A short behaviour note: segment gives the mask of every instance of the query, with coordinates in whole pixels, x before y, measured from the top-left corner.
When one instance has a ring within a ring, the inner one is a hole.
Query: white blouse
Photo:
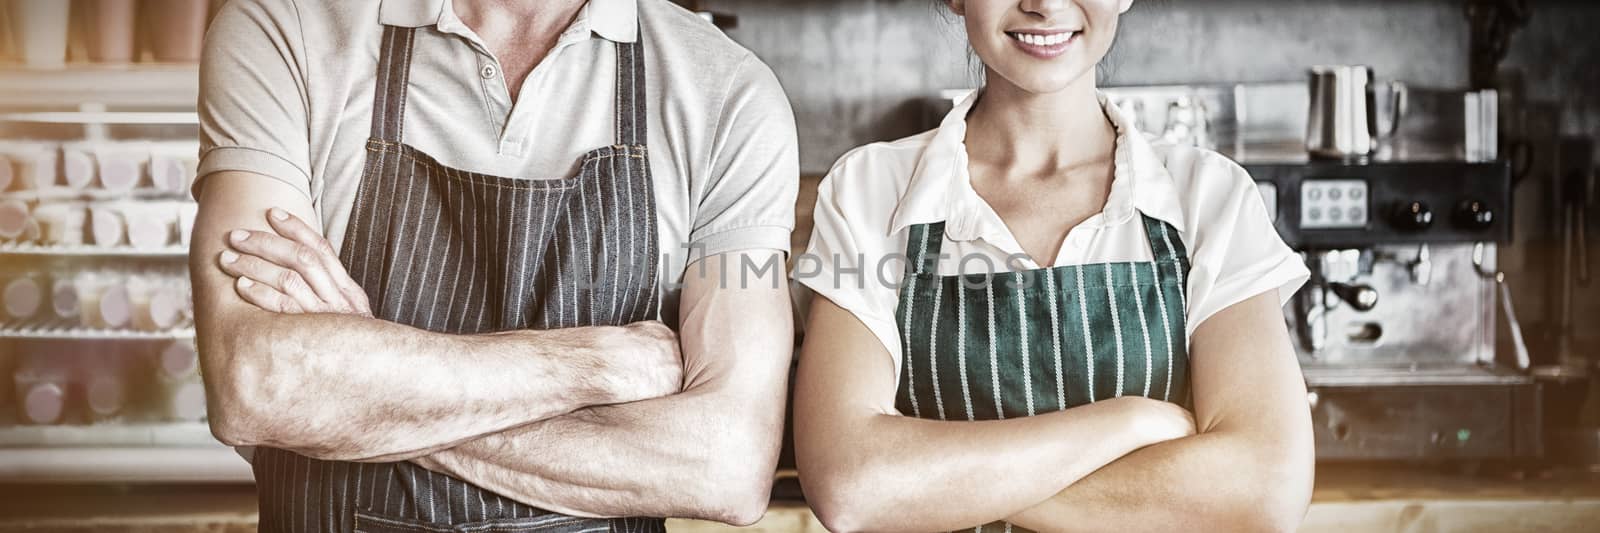
[[[870,144],[845,153],[819,185],[813,232],[806,254],[795,259],[794,277],[806,287],[852,313],[880,339],[899,367],[900,337],[895,311],[906,264],[904,254],[911,225],[946,220],[942,259],[936,273],[950,275],[1037,269],[999,216],[971,187],[966,146],[966,116],[978,96],[976,92],[949,112],[937,129],[895,141]],[[1299,256],[1280,239],[1250,176],[1234,162],[1212,151],[1150,140],[1134,128],[1132,118],[1101,94],[1100,101],[1117,132],[1113,178],[1105,208],[1069,231],[1054,262],[1056,266],[1153,259],[1138,212],[1165,221],[1177,229],[1193,264],[1187,279],[1187,335],[1217,311],[1269,290],[1277,290],[1282,304],[1307,280],[1309,273]]]

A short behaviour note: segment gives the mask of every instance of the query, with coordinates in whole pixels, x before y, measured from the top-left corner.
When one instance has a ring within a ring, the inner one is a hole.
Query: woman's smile
[[[1028,55],[1041,59],[1052,59],[1065,53],[1070,47],[1078,42],[1082,31],[1070,30],[1040,30],[1028,29],[1005,32],[1016,47]]]

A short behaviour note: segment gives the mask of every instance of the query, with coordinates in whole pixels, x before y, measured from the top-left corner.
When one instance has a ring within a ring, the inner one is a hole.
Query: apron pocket
[[[535,517],[486,520],[453,524],[435,524],[412,519],[388,517],[364,511],[355,511],[353,532],[361,533],[552,533],[600,530],[606,521],[555,514],[548,514]]]

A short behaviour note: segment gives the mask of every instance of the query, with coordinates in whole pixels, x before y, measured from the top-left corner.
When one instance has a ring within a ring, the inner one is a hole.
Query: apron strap
[[[616,145],[645,145],[646,139],[645,69],[642,46],[637,42],[615,44],[617,55],[615,100],[616,104],[615,121]]]
[[[415,28],[386,25],[384,29],[376,74],[374,98],[372,109],[371,138],[397,144],[403,143],[403,117],[406,103],[410,66],[415,33]]]
[[[391,26],[385,26],[380,49],[376,78],[371,129],[371,137],[377,139],[398,144],[403,142],[403,119],[406,102],[415,28]],[[646,141],[646,114],[643,52],[639,43],[617,43],[616,94],[616,145],[643,145]]]
[[[1185,246],[1181,240],[1179,232],[1168,223],[1141,213],[1147,237],[1155,264],[1175,265],[1180,275],[1187,275],[1190,265]]]
[[[944,221],[932,223],[917,224],[910,227],[908,238],[906,255],[908,273],[917,274],[930,274],[935,273],[941,251],[944,233]]]

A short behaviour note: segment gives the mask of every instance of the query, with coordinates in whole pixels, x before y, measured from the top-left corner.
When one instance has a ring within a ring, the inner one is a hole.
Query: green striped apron
[[[1154,261],[1076,265],[1015,272],[942,276],[935,274],[945,231],[943,222],[912,225],[907,247],[907,272],[900,291],[897,319],[901,332],[901,372],[896,401],[899,412],[916,417],[943,420],[989,420],[1031,416],[1125,395],[1136,395],[1187,404],[1189,395],[1185,324],[1185,281],[1190,269],[1187,254],[1176,230],[1167,223],[1141,214]],[[1011,524],[995,523],[975,530],[1011,531]]]

